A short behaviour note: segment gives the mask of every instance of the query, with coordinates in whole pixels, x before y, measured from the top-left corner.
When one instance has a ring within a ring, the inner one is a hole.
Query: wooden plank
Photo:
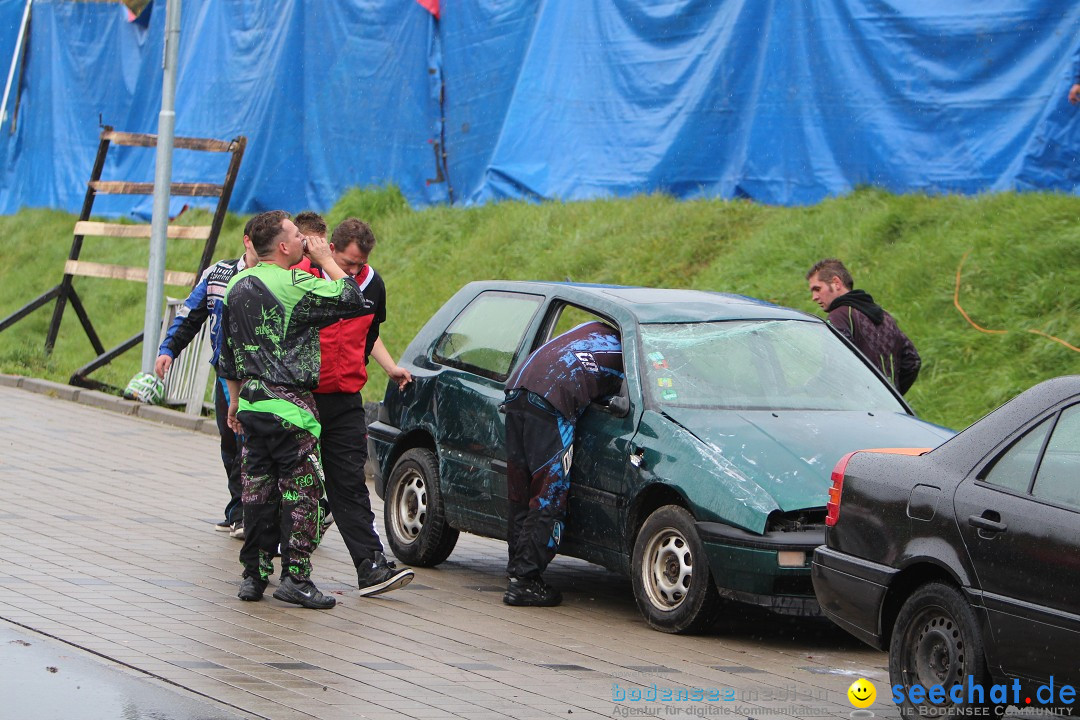
[[[123,266],[82,261],[68,260],[65,265],[65,274],[75,276],[92,277],[141,282],[147,282],[148,270],[144,268]],[[196,280],[195,273],[166,270],[164,281],[165,285],[182,286],[193,286]]]
[[[97,194],[109,194],[152,195],[154,190],[154,184],[119,181],[93,181],[88,184]],[[222,185],[206,183],[171,183],[170,192],[172,196],[182,196],[219,197],[222,190]]]
[[[214,152],[229,152],[232,148],[232,142],[207,138],[174,137],[174,148]],[[157,147],[157,135],[110,131],[103,133],[103,137],[118,145],[142,147]]]
[[[80,221],[75,224],[74,235],[104,237],[151,238],[151,226],[140,224],[121,224],[87,221]],[[176,238],[204,240],[209,238],[211,226],[167,226],[167,238]]]

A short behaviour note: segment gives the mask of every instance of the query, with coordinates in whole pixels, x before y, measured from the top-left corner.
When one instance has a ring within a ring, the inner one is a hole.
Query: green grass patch
[[[869,188],[804,209],[771,207],[743,201],[678,201],[662,195],[571,203],[508,202],[472,208],[439,207],[413,212],[394,187],[350,190],[326,215],[331,227],[351,214],[370,221],[379,239],[371,260],[387,282],[389,306],[383,337],[391,352],[397,355],[431,314],[466,282],[478,279],[562,280],[716,290],[750,295],[821,315],[808,294],[805,272],[815,261],[832,255],[844,259],[859,286],[889,310],[912,338],[924,359],[923,371],[907,399],[925,419],[960,428],[1039,380],[1076,371],[1080,354],[1031,330],[1080,346],[1080,289],[1071,280],[1080,259],[1080,197],[1039,193],[962,196],[893,195]],[[73,216],[53,211],[28,210],[0,219],[0,260],[8,270],[0,287],[0,316],[7,315],[59,282],[70,245]],[[67,311],[54,355],[41,352],[52,304],[0,334],[0,371],[64,380],[94,356],[73,312]],[[113,346],[142,329],[145,285],[77,277],[75,283],[106,346]],[[146,265],[146,241],[120,241],[89,238],[82,259]],[[121,387],[138,368],[138,348],[92,376]],[[168,268],[191,271],[199,258],[201,242],[170,241]],[[230,215],[219,243],[218,258],[239,255],[243,218]],[[978,325],[1006,333],[986,335],[972,327],[953,306],[954,278],[963,259],[960,303]],[[373,366],[368,399],[380,398],[387,379]],[[183,296],[185,288],[168,288],[169,294]]]

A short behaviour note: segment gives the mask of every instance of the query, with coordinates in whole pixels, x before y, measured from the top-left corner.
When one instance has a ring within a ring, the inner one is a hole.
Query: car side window
[[[543,301],[543,296],[503,291],[486,291],[474,298],[454,320],[436,343],[432,358],[435,362],[463,369],[497,381],[505,381],[529,324]]]
[[[549,320],[546,334],[541,333],[536,344],[541,345],[549,340],[585,323],[598,321],[617,327],[615,322],[582,307],[566,303],[554,307],[554,316]],[[630,407],[626,383],[624,379],[619,392],[615,396],[594,401],[591,405],[598,410],[619,417],[624,417],[629,413]]]
[[[1048,418],[1040,423],[1016,442],[1002,455],[997,459],[985,478],[986,483],[1011,490],[1015,492],[1026,494],[1037,465],[1039,455],[1050,428],[1052,418]]]
[[[1034,497],[1054,503],[1080,509],[1080,405],[1075,405],[1063,410],[1054,428],[1039,466],[1032,492]]]
[[[595,321],[610,323],[610,321],[587,310],[573,305],[565,304],[558,310],[559,315],[550,332],[544,342],[560,335],[584,323]]]

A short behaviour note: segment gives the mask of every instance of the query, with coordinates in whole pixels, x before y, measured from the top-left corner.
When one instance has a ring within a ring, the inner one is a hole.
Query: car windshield
[[[641,335],[644,360],[642,378],[646,395],[653,406],[696,408],[817,410],[843,410],[907,412],[881,379],[822,323],[793,320],[765,320],[641,325]]]

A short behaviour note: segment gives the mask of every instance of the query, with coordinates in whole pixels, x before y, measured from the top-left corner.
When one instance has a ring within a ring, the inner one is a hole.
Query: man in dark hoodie
[[[900,329],[892,316],[873,301],[872,297],[864,291],[853,289],[853,279],[841,261],[833,257],[818,262],[806,273],[812,299],[828,313],[828,322],[857,347],[902,394],[906,394],[917,378],[921,365],[921,359],[912,342]]]

